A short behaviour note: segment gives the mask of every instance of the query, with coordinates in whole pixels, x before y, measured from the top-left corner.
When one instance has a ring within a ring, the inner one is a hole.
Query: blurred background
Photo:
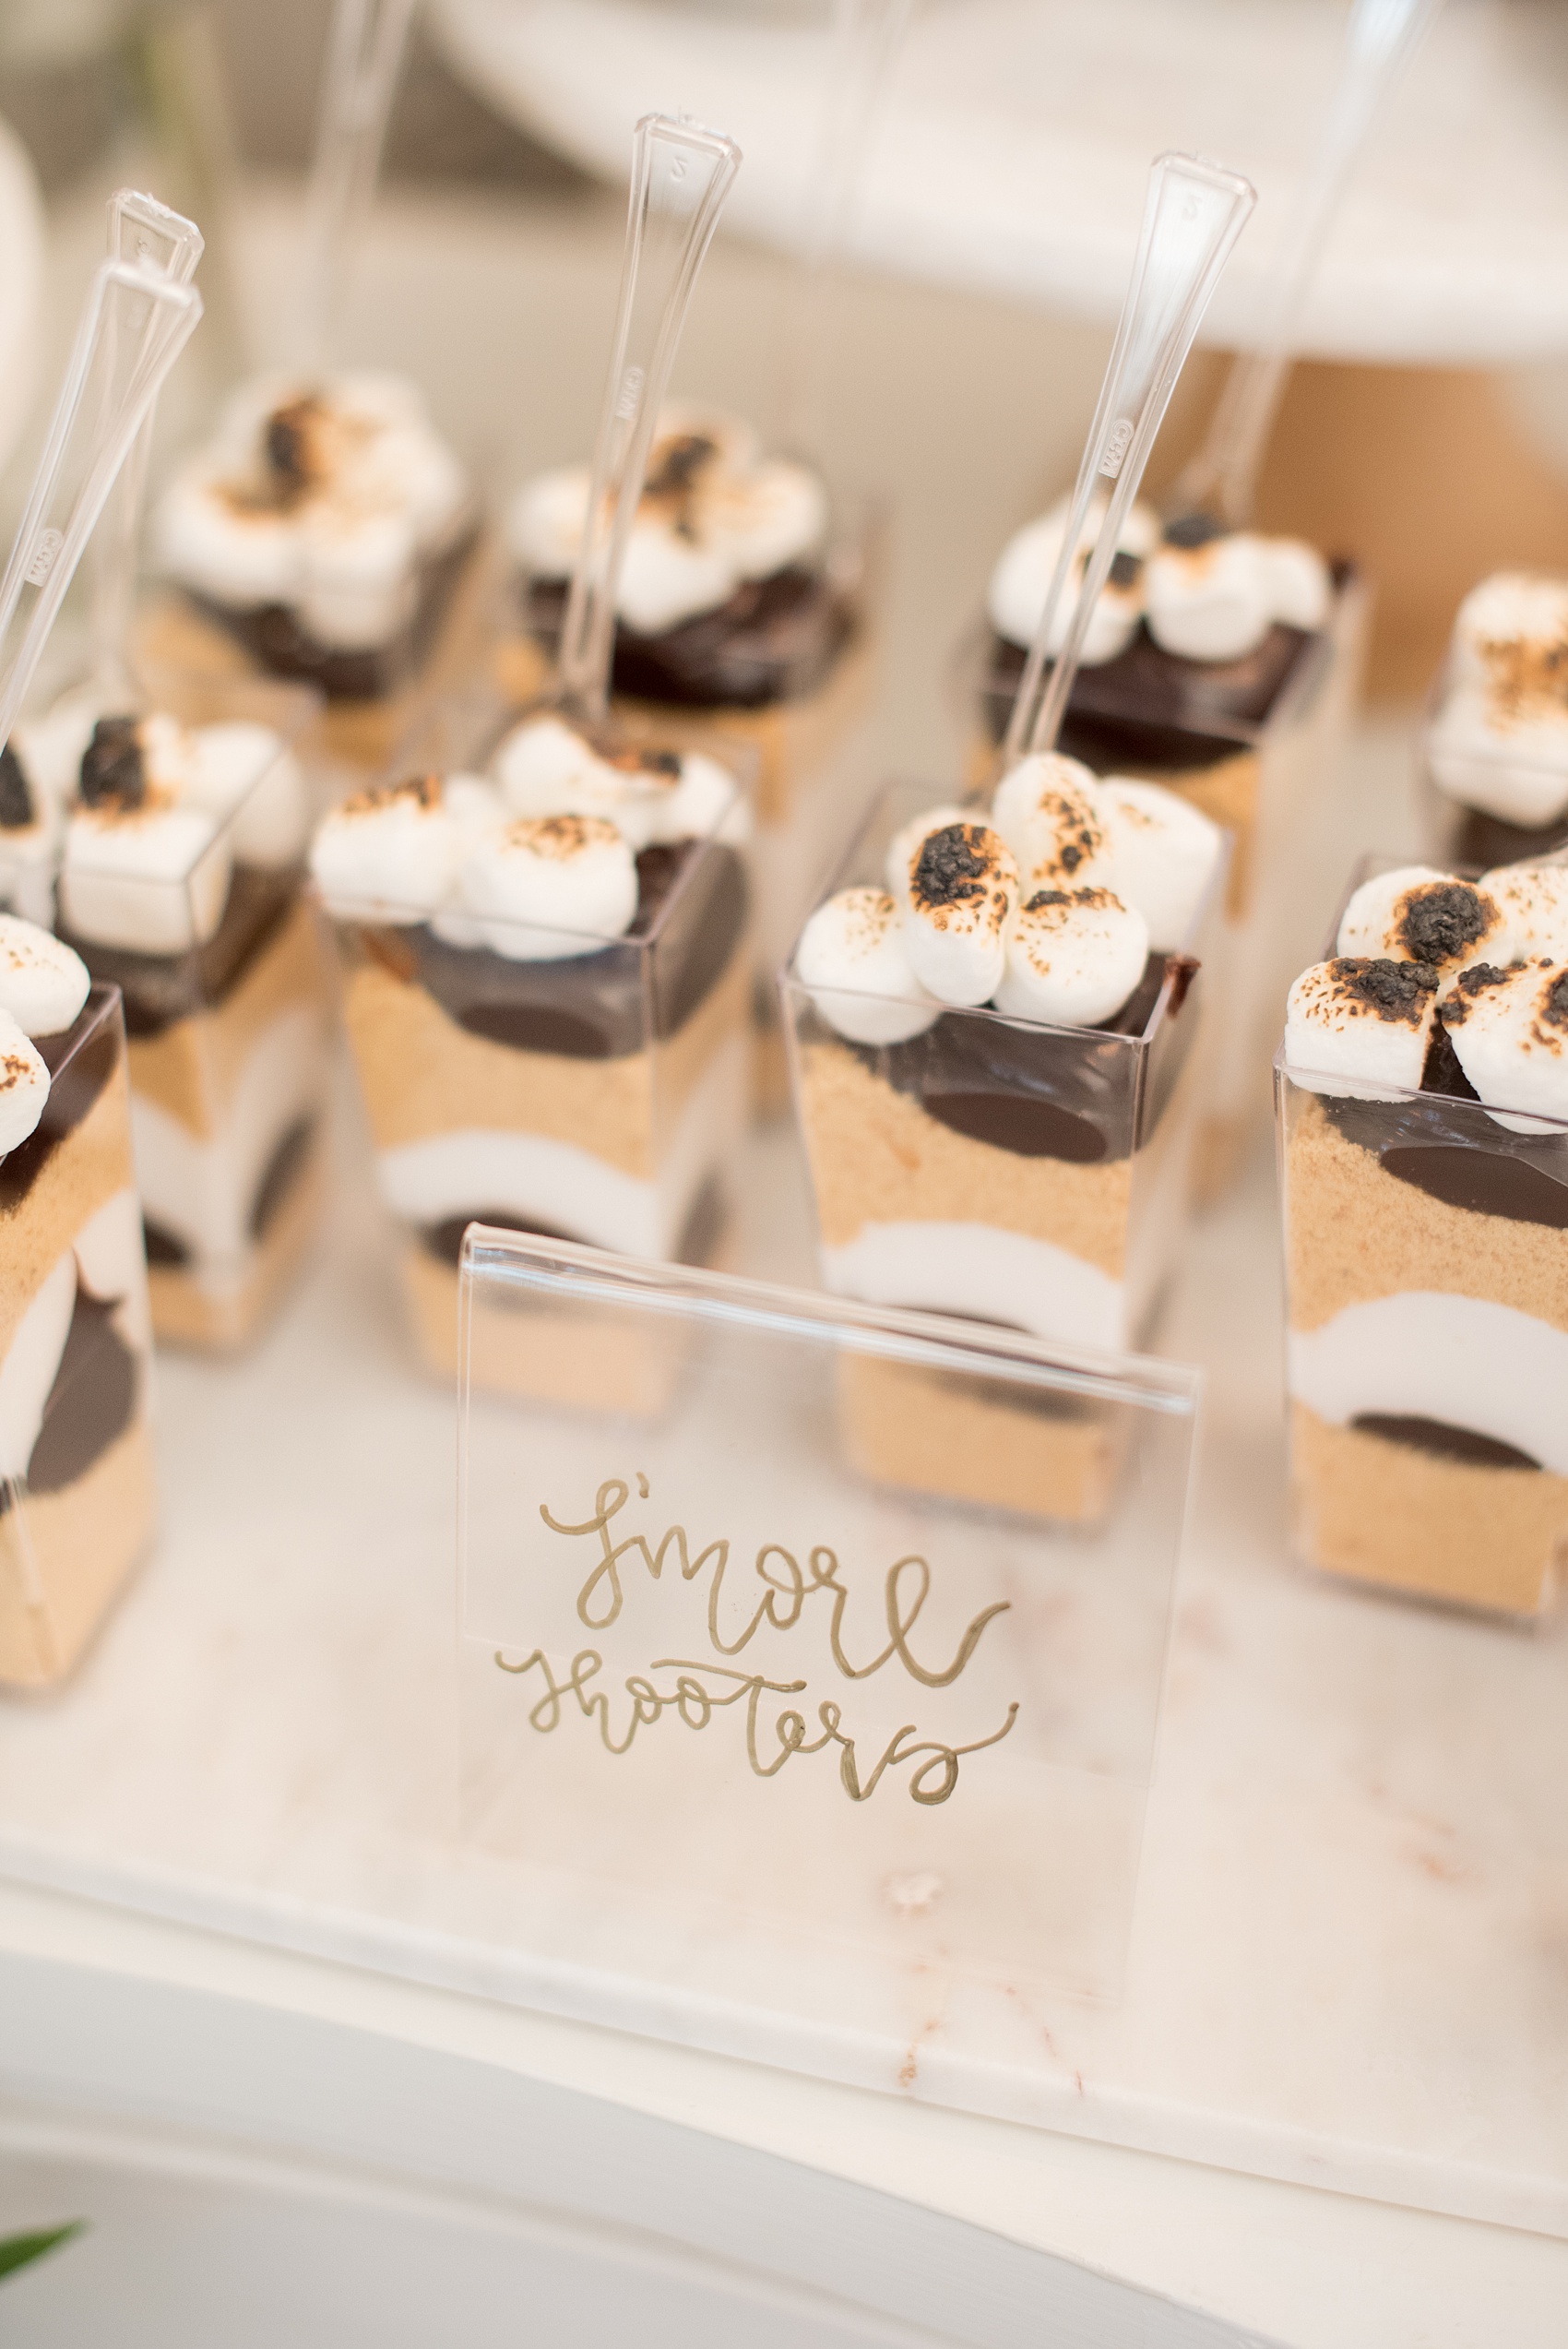
[[[386,149],[382,189],[341,329],[344,354],[404,368],[422,380],[442,425],[494,490],[589,443],[606,352],[624,199],[617,182],[638,112],[681,107],[737,135],[747,161],[695,304],[676,381],[787,435],[811,393],[812,438],[833,480],[884,498],[893,525],[880,753],[889,765],[932,773],[957,755],[953,657],[1004,536],[1068,479],[1080,446],[1136,228],[1147,157],[1167,145],[1215,154],[1255,177],[1261,206],[1210,316],[1216,343],[1245,341],[1252,296],[1322,113],[1344,25],[1342,0],[918,0],[847,221],[847,257],[814,311],[802,307],[795,254],[808,232],[830,54],[826,0],[429,0],[416,30]],[[1388,109],[1333,236],[1263,493],[1260,519],[1365,558],[1380,590],[1373,691],[1396,702],[1422,690],[1463,589],[1498,560],[1568,564],[1568,277],[1558,257],[1568,200],[1568,13],[1551,0],[1451,0]],[[0,15],[0,214],[12,263],[0,293],[0,497],[14,515],[113,185],[131,180],[194,215],[208,233],[207,321],[162,402],[165,447],[196,431],[229,380],[281,348],[328,13],[327,0],[11,0]],[[1150,474],[1158,489],[1202,423],[1219,364],[1195,355]]]

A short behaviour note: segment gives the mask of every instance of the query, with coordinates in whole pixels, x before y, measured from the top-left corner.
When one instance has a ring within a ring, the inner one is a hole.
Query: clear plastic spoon
[[[373,200],[386,129],[418,0],[338,0],[333,14],[309,194],[296,339],[298,364],[311,369],[324,364],[341,307],[349,268]]]
[[[846,246],[864,169],[874,142],[879,116],[913,6],[913,0],[834,0],[824,83],[824,107],[811,190],[806,191],[811,221],[786,307],[788,340],[784,362],[790,391],[782,439],[786,446],[813,450],[820,445],[821,360],[827,342],[826,292],[833,266]]]
[[[137,575],[138,536],[154,422],[153,408],[148,409],[92,537],[92,590],[90,626],[93,686],[101,699],[124,700],[134,691],[128,656]],[[176,284],[189,284],[204,250],[204,238],[193,222],[143,193],[123,188],[110,199],[108,209],[108,257],[167,278]]]
[[[1289,377],[1301,316],[1340,199],[1378,109],[1442,0],[1354,0],[1339,81],[1299,210],[1281,253],[1259,347],[1233,361],[1202,449],[1182,473],[1169,501],[1171,513],[1194,512],[1215,507],[1224,520],[1240,527],[1251,519],[1261,466]]]
[[[0,586],[0,745],[8,739],[66,590],[117,476],[169,372],[199,320],[203,304],[196,289],[137,261],[107,259],[94,272],[33,486]]]
[[[651,443],[695,280],[742,158],[732,139],[686,122],[651,114],[636,125],[625,248],[612,359],[593,463],[587,516],[563,626],[558,663],[560,697],[580,717],[596,723],[606,712],[613,646],[615,594],[641,495]]]
[[[1151,170],[1141,238],[1111,356],[1080,468],[1053,577],[1016,699],[1004,753],[1007,769],[1029,754],[1052,748],[1059,732],[1096,602],[1108,578],[1124,516],[1133,502],[1180,372],[1219,276],[1257,199],[1248,180],[1218,165],[1180,154],[1158,157]],[[1052,662],[1051,643],[1097,488],[1104,481],[1111,488],[1064,641]]]

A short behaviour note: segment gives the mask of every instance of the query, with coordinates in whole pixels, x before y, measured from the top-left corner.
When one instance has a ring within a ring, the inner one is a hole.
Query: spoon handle
[[[1338,205],[1379,107],[1442,0],[1354,0],[1341,74],[1302,198],[1279,258],[1259,347],[1233,361],[1203,447],[1179,479],[1171,498],[1172,512],[1197,510],[1214,499],[1223,519],[1239,527],[1250,519],[1265,454],[1289,377],[1301,316]]]
[[[297,328],[298,362],[309,369],[324,364],[341,308],[349,268],[374,197],[386,133],[418,0],[337,0],[333,15],[309,192]]]
[[[62,600],[117,475],[172,366],[201,317],[202,301],[195,289],[137,261],[105,259],[94,273],[34,482],[0,587],[0,744],[9,737]]]
[[[93,678],[100,694],[111,699],[125,699],[133,689],[128,657],[138,565],[138,538],[153,427],[153,410],[149,407],[111,493],[92,539],[90,626]],[[110,199],[108,209],[109,258],[160,275],[182,286],[190,282],[204,249],[204,238],[195,224],[146,194],[124,188]]]
[[[613,646],[615,593],[642,490],[651,442],[693,289],[742,157],[733,140],[689,123],[650,114],[636,125],[626,239],[612,359],[594,458],[584,531],[568,598],[558,661],[563,696],[590,720],[601,717],[606,708]]]
[[[1140,244],[1105,380],[1083,457],[1053,578],[1015,703],[1004,751],[1005,765],[1055,745],[1096,602],[1108,577],[1124,515],[1132,504],[1182,366],[1226,261],[1256,200],[1246,179],[1220,166],[1183,155],[1165,154],[1151,168]],[[1057,611],[1065,596],[1097,485],[1108,482],[1110,493],[1064,642],[1046,674]]]

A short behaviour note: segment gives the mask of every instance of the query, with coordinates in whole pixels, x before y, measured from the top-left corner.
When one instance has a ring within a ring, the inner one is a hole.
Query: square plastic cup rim
[[[1190,1418],[1195,1415],[1204,1381],[1197,1365],[1151,1356],[1106,1352],[934,1313],[874,1306],[821,1292],[801,1290],[697,1268],[634,1259],[576,1243],[487,1226],[476,1221],[464,1233],[460,1266],[465,1325],[459,1357],[467,1364],[467,1317],[473,1290],[491,1282],[595,1304],[839,1345],[921,1367],[937,1368]]]
[[[1206,888],[1194,910],[1182,947],[1168,954],[1166,973],[1143,1030],[1135,1034],[1089,1026],[1069,1026],[1005,1014],[988,1005],[969,1006],[938,1005],[938,1015],[954,1015],[1083,1043],[1090,1039],[1098,1045],[1113,1045],[1134,1056],[1148,1052],[1164,1023],[1179,984],[1184,995],[1193,974],[1180,970],[1181,960],[1203,935],[1217,907],[1223,905],[1234,848],[1234,833],[1221,826],[1221,850]],[[882,785],[842,853],[814,908],[814,912],[843,888],[880,884],[855,884],[845,879],[886,802],[897,793],[931,790],[932,806],[944,804],[938,788],[893,778]],[[797,965],[801,940],[798,936],[788,960],[776,977],[782,994],[813,1002],[814,993],[799,975]],[[903,1006],[912,999],[885,996],[876,991],[836,981],[828,992]]]
[[[1277,1079],[1286,1080],[1298,1090],[1326,1097],[1365,1101],[1391,1105],[1438,1103],[1462,1122],[1469,1115],[1479,1130],[1483,1121],[1493,1122],[1500,1116],[1529,1121],[1528,1131],[1519,1133],[1519,1139],[1568,1137],[1568,1120],[1530,1109],[1513,1109],[1504,1103],[1490,1103],[1378,1080],[1375,1091],[1358,1091],[1357,1082],[1342,1073],[1310,1068],[1288,1059],[1286,1044],[1282,1039],[1273,1062]]]

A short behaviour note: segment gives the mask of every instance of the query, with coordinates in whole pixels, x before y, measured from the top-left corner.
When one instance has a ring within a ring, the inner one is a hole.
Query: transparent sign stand
[[[1066,1353],[1019,1336],[621,1258],[475,1224],[462,1252],[457,1832],[466,1850],[523,1872],[552,1961],[637,1978],[648,1993],[647,2024],[694,2033],[693,1993],[729,2010],[717,2042],[733,2045],[737,2006],[829,2027],[906,2030],[911,1976],[1115,1997],[1124,1960],[1194,1440],[1199,1375],[1181,1365]]]

